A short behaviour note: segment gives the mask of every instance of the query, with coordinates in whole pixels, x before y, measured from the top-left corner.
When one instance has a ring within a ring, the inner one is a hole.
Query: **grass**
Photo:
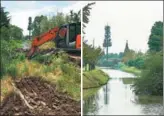
[[[126,66],[122,66],[121,69],[121,70],[126,72],[136,74],[134,75],[139,76],[141,74],[141,70],[138,69],[134,67],[129,67],[125,65]]]
[[[86,99],[90,96],[94,95],[99,89],[100,88],[92,88],[90,89],[84,89],[83,92],[83,99]]]
[[[96,69],[95,70],[87,71],[83,73],[83,89],[91,88],[98,87],[107,83],[109,79],[108,75],[106,75],[103,71]]]
[[[10,76],[6,76],[8,75],[4,76],[5,77],[1,79],[1,102],[2,102],[4,98],[12,92],[14,88],[13,87],[11,83],[13,82],[12,77]]]
[[[136,79],[134,78],[122,78],[123,83],[126,84],[133,84],[134,80]]]

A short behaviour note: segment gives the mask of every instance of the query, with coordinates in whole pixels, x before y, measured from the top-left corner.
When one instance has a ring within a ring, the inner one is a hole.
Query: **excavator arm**
[[[30,59],[33,54],[34,54],[37,49],[37,47],[47,42],[56,38],[58,33],[60,34],[58,35],[63,36],[64,36],[64,35],[66,32],[66,30],[60,30],[60,32],[59,32],[59,28],[57,27],[54,28],[43,34],[34,38],[34,40],[32,42],[30,50],[27,55],[28,58]]]
[[[27,55],[28,59],[29,58],[33,55],[37,48],[39,46],[55,38],[56,38],[57,34],[59,30],[59,29],[60,28],[56,27],[43,34],[34,38],[34,40],[32,42],[30,50]]]

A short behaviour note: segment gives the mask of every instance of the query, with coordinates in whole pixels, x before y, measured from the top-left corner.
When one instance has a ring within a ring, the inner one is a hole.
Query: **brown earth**
[[[26,78],[23,78],[19,81],[15,81],[15,85],[17,89],[18,88],[24,96],[25,99],[28,103],[34,109],[30,109],[24,102],[19,95],[13,92],[9,96],[4,99],[2,104],[1,105],[1,115],[46,115],[81,115],[81,106],[80,101],[78,102],[69,97],[66,93],[62,93],[57,91],[56,88],[56,86],[51,84],[48,82],[41,80],[41,78],[37,77],[30,77]]]

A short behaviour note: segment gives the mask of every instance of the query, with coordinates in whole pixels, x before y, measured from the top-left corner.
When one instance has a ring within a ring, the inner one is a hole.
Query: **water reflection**
[[[104,104],[108,104],[109,102],[109,91],[108,84],[103,87],[104,95]]]
[[[132,75],[126,75],[126,73],[119,71],[120,72],[109,69],[106,69],[106,72],[108,72],[112,78],[107,84],[99,89],[96,94],[95,94],[91,96],[87,99],[84,102],[83,106],[84,110],[84,114],[93,115],[151,115],[155,114],[156,115],[163,114],[162,108],[163,109],[161,101],[150,102],[150,98],[151,100],[153,99],[149,96],[147,99],[145,96],[143,101],[135,99],[140,98],[133,93],[131,87],[129,86],[133,84],[135,77],[131,78]],[[157,96],[156,98],[152,98],[155,100],[155,99],[159,99]],[[146,101],[149,104],[145,104]],[[119,76],[121,77],[117,77],[117,75]],[[122,78],[121,76],[122,74]]]
[[[98,108],[99,110],[98,102],[99,98],[99,94],[95,93],[97,94],[95,94],[91,96],[86,100],[84,101],[83,106],[83,110],[84,114],[86,114],[90,112],[93,114],[97,114]]]

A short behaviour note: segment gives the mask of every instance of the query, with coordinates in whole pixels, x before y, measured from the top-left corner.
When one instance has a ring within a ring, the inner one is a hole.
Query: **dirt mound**
[[[65,93],[61,93],[56,90],[54,85],[42,80],[38,77],[27,77],[29,78],[24,78],[20,81],[15,82],[16,87],[19,89],[24,96],[25,100],[27,101],[29,105],[33,107],[33,109],[30,109],[23,101],[20,96],[14,93],[11,94],[7,97],[6,98],[1,105],[1,115],[45,115],[81,115],[81,111],[80,113],[81,107],[80,102],[78,102],[72,99]]]

